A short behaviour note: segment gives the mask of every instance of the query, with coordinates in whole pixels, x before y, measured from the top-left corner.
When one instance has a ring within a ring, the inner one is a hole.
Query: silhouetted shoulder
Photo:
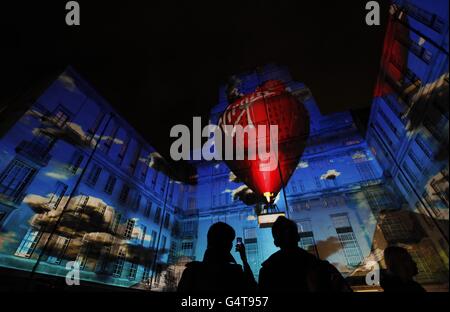
[[[286,251],[280,250],[271,255],[269,258],[262,263],[262,267],[268,267],[273,266],[277,267],[284,266],[288,263],[292,261],[299,261],[303,263],[314,263],[317,259],[317,258],[304,250],[300,248],[293,251]]]
[[[404,292],[419,293],[423,293],[427,291],[418,283],[412,280],[410,281],[404,282],[398,277],[388,273],[383,272],[381,276],[380,285],[383,288],[384,292]]]
[[[276,263],[279,263],[282,259],[282,257],[280,253],[281,252],[280,250],[274,253],[267,259],[263,262],[262,262],[261,266],[264,268],[265,267],[267,267]]]
[[[183,273],[178,286],[178,292],[188,292],[192,293],[196,292],[205,293],[219,293],[237,291],[246,291],[249,287],[247,282],[244,277],[244,273],[241,265],[230,263],[207,263],[195,261],[186,265],[186,268]]]

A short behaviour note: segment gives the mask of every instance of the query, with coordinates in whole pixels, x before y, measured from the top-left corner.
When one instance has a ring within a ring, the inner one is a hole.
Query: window
[[[424,154],[429,158],[431,158],[433,154],[431,148],[430,150],[429,145],[425,140],[422,135],[417,135],[415,139],[416,144],[420,147]]]
[[[183,242],[181,246],[182,251],[184,252],[188,252],[192,250],[193,248],[193,242]]]
[[[119,162],[122,162],[124,158],[127,151],[130,140],[130,138],[127,134],[127,137],[123,144],[118,155],[118,158]]]
[[[166,177],[168,176],[164,176],[163,180],[161,184],[160,193],[163,194],[166,188],[168,178]]]
[[[135,257],[132,262],[130,267],[129,274],[128,276],[129,280],[134,280],[136,277],[138,266],[137,261],[138,263],[138,259],[139,258]]]
[[[147,199],[146,205],[144,213],[145,217],[149,218],[151,214],[152,207],[152,203],[150,199]]]
[[[168,213],[166,213],[164,221],[164,228],[168,229],[170,225],[170,214]]]
[[[132,235],[135,224],[135,220],[133,219],[129,219],[126,224],[126,226],[125,230],[124,235],[123,235],[125,239],[130,239]]]
[[[76,208],[74,215],[77,216],[81,215],[84,211],[86,206],[87,206],[89,200],[89,196],[84,195],[80,194],[78,198],[78,200]]]
[[[312,232],[312,228],[310,220],[309,219],[307,220],[299,220],[301,221],[297,222],[298,230],[300,233],[311,232]]]
[[[299,247],[315,255],[317,255],[317,253],[311,223],[309,219],[307,220],[301,220],[297,223],[300,239],[299,243]]]
[[[106,136],[104,137],[105,141],[104,140],[104,145],[102,145],[102,150],[106,153],[108,152],[112,145],[116,137],[120,127],[119,126],[119,125],[114,123],[114,121],[112,121],[114,124],[111,129],[111,134],[110,136]]]
[[[256,228],[248,228],[244,229],[244,243],[247,244],[256,243],[257,241],[257,239]]]
[[[117,178],[111,174],[110,174],[104,188],[104,191],[108,194],[112,194],[114,190],[115,185],[117,181]]]
[[[401,118],[405,110],[405,105],[397,99],[391,94],[390,94],[382,97],[382,98],[384,101],[384,103],[386,103],[395,115],[399,118],[402,123],[405,121]]]
[[[326,207],[329,208],[337,208],[341,206],[345,206],[345,199],[339,196],[331,196],[324,199],[324,202],[326,202]]]
[[[164,251],[166,247],[167,239],[167,237],[163,235],[162,234],[160,248]]]
[[[445,128],[445,122],[448,123],[448,120],[444,118],[440,120],[444,121],[444,123],[438,121],[437,118],[433,118],[428,114],[427,114],[423,122],[424,127],[426,128],[435,139],[436,141],[441,142],[443,138],[444,134],[441,129]]]
[[[173,197],[174,191],[175,183],[171,182],[170,185],[170,190],[168,196],[168,200],[171,201]]]
[[[413,235],[414,235],[411,230],[408,226],[409,220],[405,220],[403,215],[393,212],[395,213],[389,213],[383,216],[382,221],[380,224],[383,234],[385,238],[388,243],[395,243],[407,240]]]
[[[123,185],[121,192],[119,196],[119,201],[123,204],[127,202],[128,197],[130,190],[130,188],[127,184]]]
[[[194,243],[192,242],[183,242],[181,245],[181,253],[183,256],[190,257],[192,256],[194,249]]]
[[[126,255],[124,251],[123,250],[119,250],[117,258],[113,268],[113,276],[118,277],[120,277],[121,276],[125,260]]]
[[[315,210],[323,208],[325,205],[325,204],[320,197],[316,199],[311,199],[309,202],[309,208]]]
[[[436,180],[434,177],[430,183],[430,185],[435,192],[435,194],[439,196],[440,199],[444,202],[447,207],[449,206],[449,198],[448,187],[449,183],[448,178],[448,170],[445,170],[441,171],[442,178],[437,178]],[[1,222],[1,217],[0,220]]]
[[[414,5],[408,2],[407,1],[404,5],[404,10],[405,8],[406,13],[425,25],[431,28],[437,32],[442,33],[445,28],[445,21],[440,17],[435,14],[433,14]]]
[[[182,224],[181,229],[182,227],[182,235],[185,237],[191,237],[196,235],[196,230],[197,232],[195,221],[191,220],[186,220],[188,221],[183,221]]]
[[[58,181],[56,184],[55,190],[50,196],[49,202],[47,203],[47,207],[50,209],[56,209],[58,206],[68,187],[67,185],[63,183]]]
[[[119,226],[121,221],[122,215],[120,213],[116,212],[115,212],[113,221],[111,225],[111,229],[113,233],[117,234]]]
[[[96,133],[99,128],[99,127],[105,116],[105,113],[103,112],[99,112],[101,113],[98,113],[93,123],[90,128],[89,127],[88,133],[92,136]]]
[[[389,118],[382,109],[379,109],[379,114],[380,114],[382,118],[388,126],[389,128],[392,132],[398,139],[399,135],[398,131],[395,126]]]
[[[57,126],[62,128],[63,127],[64,127],[69,118],[68,114],[67,114],[60,108],[58,108],[55,113],[52,119],[53,123]]]
[[[102,169],[99,165],[95,164],[92,165],[94,166],[92,166],[89,174],[87,179],[87,183],[92,186],[96,186],[95,185],[97,182]]]
[[[370,163],[357,163],[356,166],[357,169],[360,174],[361,178],[364,180],[372,180],[376,178],[376,176],[374,172]]]
[[[15,202],[19,202],[22,198],[23,192],[34,176],[36,172],[36,170],[25,163],[16,159],[10,163],[0,176],[0,197],[6,197],[6,199]]]
[[[41,236],[42,236],[42,232],[30,229],[29,229],[26,234],[15,253],[16,256],[27,258],[30,258],[36,247],[37,243],[38,243]]]
[[[258,244],[256,243],[250,243],[246,245],[246,251],[249,265],[254,268],[257,268],[258,264]]]
[[[89,242],[85,242],[81,247],[77,257],[76,262],[78,262],[81,269],[85,270],[84,269],[88,260],[89,255],[91,247],[91,245]]]
[[[148,168],[149,168],[151,159],[149,155],[146,159],[141,162],[143,162],[142,167],[141,175],[140,177],[142,181],[146,181],[145,180],[147,176]]]
[[[403,189],[408,196],[411,192],[411,189],[401,173],[398,174],[398,179]]]
[[[436,274],[439,269],[438,268],[442,266],[438,257],[433,256],[433,257],[427,256],[436,252],[432,246],[432,244],[428,244],[417,248],[412,248],[408,250],[411,256],[417,265],[418,273],[414,279],[420,283],[431,283],[436,280]]]
[[[108,266],[110,262],[110,260],[111,246],[103,246],[101,249],[101,254],[100,254],[98,271],[96,272],[101,273],[106,273],[107,271]]]
[[[303,211],[310,211],[310,206],[308,202],[309,201],[299,201],[301,202],[297,202],[293,203],[292,207],[294,211],[300,212]]]
[[[131,162],[129,167],[131,175],[132,174],[134,174],[138,163],[141,150],[141,146],[139,145],[138,145],[134,152],[133,158]]]
[[[352,228],[347,214],[336,214],[331,216],[333,224],[335,228],[345,256],[347,261],[348,265],[352,266],[356,266],[360,264],[363,260],[361,251],[355,235]]]
[[[304,184],[302,180],[298,180],[297,183],[300,190],[300,192],[303,192],[301,193],[305,192],[305,188]]]
[[[56,264],[60,264],[64,255],[66,249],[68,245],[70,240],[67,238],[62,236],[58,236],[55,243],[53,247],[50,255],[47,259],[47,262],[50,263]]]
[[[192,209],[192,210],[196,209],[196,198],[192,197],[188,199],[188,209]]]
[[[423,165],[421,161],[419,161],[419,160],[415,154],[411,149],[408,153],[408,155],[411,160],[417,168],[419,171],[423,171]]]
[[[150,269],[149,265],[148,265],[144,267],[144,269],[142,277],[142,281],[147,281],[149,279],[150,275]]]
[[[405,171],[410,180],[414,183],[418,182],[417,181],[417,178],[413,171],[411,169],[406,161],[404,161],[402,167]]]
[[[153,230],[151,236],[152,244],[151,242],[151,247],[154,248],[156,247],[157,236],[157,232]]]
[[[158,171],[154,170],[153,173],[152,179],[151,182],[151,186],[153,190],[154,188],[155,187],[158,175]]]
[[[73,174],[76,174],[81,165],[84,158],[84,157],[83,153],[79,151],[75,151],[71,159],[70,163],[68,167],[69,172]]]
[[[432,59],[432,55],[431,52],[427,50],[422,46],[415,42],[410,38],[409,37],[399,33],[397,33],[396,40],[400,43],[406,47],[414,54],[423,61],[427,64],[431,64],[430,63]]]
[[[170,245],[169,258],[168,262],[171,263],[175,263],[177,259],[178,255],[177,245],[176,241],[172,240]]]
[[[39,163],[43,163],[47,164],[48,160],[50,157],[48,153],[52,147],[55,141],[55,138],[50,136],[43,133],[40,133],[34,137],[31,142],[26,141],[22,141],[16,149],[16,151],[23,153],[27,157],[37,161]]]
[[[370,206],[373,211],[379,212],[385,209],[389,209],[392,205],[391,199],[388,193],[382,190],[378,189],[368,189],[364,194]]]
[[[316,187],[317,188],[319,189],[322,188],[322,184],[320,178],[321,177],[315,176],[314,179]]]
[[[135,211],[139,211],[141,203],[142,196],[138,193],[139,194],[136,194],[135,200],[133,206],[133,210]]]
[[[159,223],[161,216],[161,209],[162,208],[158,207],[155,213],[154,220],[155,223]]]
[[[297,193],[297,189],[296,182],[295,180],[292,180],[291,187],[291,191],[294,195],[295,194]]]
[[[142,229],[140,241],[140,243],[143,247],[144,244],[145,238],[146,237],[147,227],[143,225],[142,226],[141,230]]]

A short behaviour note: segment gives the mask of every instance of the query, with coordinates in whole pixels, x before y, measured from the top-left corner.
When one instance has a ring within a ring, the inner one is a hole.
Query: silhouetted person
[[[196,261],[187,264],[177,288],[179,292],[204,292],[217,293],[250,292],[256,290],[256,282],[245,255],[245,248],[243,244],[236,248],[240,253],[244,265],[244,269],[237,264],[230,252],[233,246],[233,241],[235,237],[235,232],[233,228],[224,222],[219,222],[212,225],[209,230],[207,236],[207,248],[202,262]]]
[[[382,274],[380,283],[385,292],[409,292],[422,293],[426,291],[421,285],[413,280],[413,277],[418,274],[417,264],[414,261],[411,256],[405,248],[394,246],[384,249],[384,258],[386,265],[386,271]]]
[[[281,249],[271,255],[262,265],[259,276],[259,290],[263,292],[314,292],[325,291],[329,292],[336,291],[352,291],[336,268],[327,261],[322,261],[301,248],[297,245],[300,239],[296,223],[284,217],[278,217],[272,227],[272,233],[274,240],[274,244]]]

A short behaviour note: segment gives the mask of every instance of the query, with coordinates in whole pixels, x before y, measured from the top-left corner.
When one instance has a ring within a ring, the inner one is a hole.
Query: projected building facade
[[[249,189],[236,178],[223,162],[201,161],[192,163],[197,168],[198,184],[189,185],[173,181],[156,164],[159,154],[74,71],[68,68],[0,138],[0,267],[63,277],[67,274],[66,263],[74,261],[81,267],[81,280],[117,286],[149,289],[161,291],[174,289],[186,262],[201,259],[206,248],[206,234],[210,225],[218,221],[230,223],[245,243],[250,264],[256,276],[263,261],[276,250],[269,228],[259,228],[254,210],[255,198]],[[288,69],[270,64],[238,76],[240,92],[248,93],[268,79],[279,79],[305,104],[310,116],[310,134],[305,151],[292,177],[276,199],[277,206],[298,224],[302,248],[332,263],[358,288],[378,288],[365,284],[365,276],[376,262],[383,266],[382,252],[388,245],[399,244],[408,248],[419,266],[418,281],[430,289],[448,290],[448,109],[448,16],[442,16],[448,9],[443,10],[436,5],[397,1],[392,7],[381,70],[365,136],[357,127],[349,111],[322,115],[306,85],[291,80]],[[210,123],[216,123],[228,104],[225,85],[219,91],[219,103],[212,109]]]
[[[70,68],[54,82],[22,117],[2,138],[0,206],[1,224],[1,266],[64,276],[66,262],[77,261],[82,269],[82,279],[129,287],[147,283],[160,264],[167,262],[174,227],[177,223],[174,205],[183,199],[179,184],[172,183],[164,173],[154,170],[152,166],[158,156],[154,149],[125,121]]]
[[[448,4],[444,1],[427,2],[411,1],[395,1],[391,8],[382,63],[368,125],[367,140],[373,153],[382,167],[386,181],[394,186],[404,199],[409,214],[414,213],[423,234],[418,234],[417,229],[404,218],[408,213],[404,210],[390,213],[383,212],[380,217],[380,224],[384,225],[388,243],[404,243],[415,257],[421,272],[418,279],[425,283],[440,278],[434,273],[441,265],[448,266],[448,91],[449,86],[448,65]],[[401,225],[397,231],[390,229],[392,224]],[[436,251],[441,257],[431,257]]]

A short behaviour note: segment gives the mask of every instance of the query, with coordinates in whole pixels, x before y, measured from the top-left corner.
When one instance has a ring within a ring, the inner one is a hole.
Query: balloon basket
[[[255,208],[255,210],[257,217],[258,223],[260,228],[270,228],[276,220],[277,218],[281,216],[285,216],[285,213],[279,210],[276,204],[272,203],[266,203],[262,204],[258,204]]]

